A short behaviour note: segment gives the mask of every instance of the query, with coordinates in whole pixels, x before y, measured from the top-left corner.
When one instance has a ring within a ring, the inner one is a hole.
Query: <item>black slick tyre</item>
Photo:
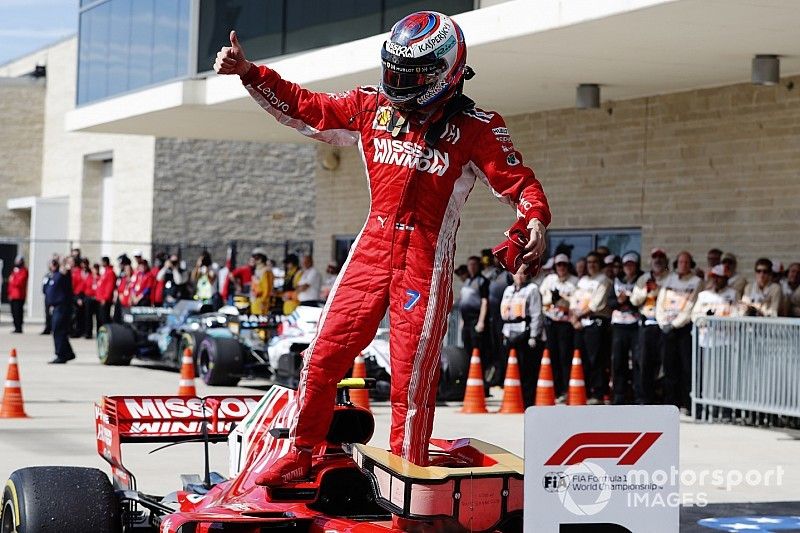
[[[209,386],[234,386],[238,383],[243,372],[243,359],[241,346],[236,338],[212,337],[207,336],[201,341],[197,355],[198,376]]]
[[[136,340],[135,333],[130,329],[122,325],[112,323],[103,325],[99,330],[97,336],[98,357],[102,365],[115,366],[122,366],[129,365],[136,349]]]
[[[0,533],[59,533],[74,532],[121,533],[119,506],[114,490],[107,476],[100,470],[91,468],[56,466],[24,468],[13,472],[4,488],[0,521]]]

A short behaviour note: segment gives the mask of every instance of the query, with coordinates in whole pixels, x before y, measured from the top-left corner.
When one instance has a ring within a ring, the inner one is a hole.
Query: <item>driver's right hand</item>
[[[245,75],[253,64],[247,60],[242,47],[238,40],[235,29],[230,32],[230,40],[231,46],[222,47],[218,53],[213,67],[215,72],[222,75],[238,74],[240,77]]]

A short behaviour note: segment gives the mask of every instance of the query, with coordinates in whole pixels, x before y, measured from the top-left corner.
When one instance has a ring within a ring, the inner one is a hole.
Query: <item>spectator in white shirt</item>
[[[618,405],[628,403],[629,389],[633,391],[633,400],[640,404],[644,402],[639,381],[639,330],[640,316],[638,307],[631,302],[631,297],[637,281],[641,274],[639,267],[639,256],[635,253],[626,253],[622,258],[622,273],[614,279],[613,290],[610,295],[609,302],[612,309],[611,324],[612,343],[611,348],[611,359],[613,391],[613,403]]]
[[[302,259],[302,265],[303,269],[296,289],[298,294],[299,305],[319,307],[320,303],[320,295],[322,280],[320,275],[313,265],[313,258],[309,255],[304,255]]]
[[[601,270],[601,257],[596,251],[587,255],[587,274],[580,279],[570,302],[570,310],[571,320],[575,329],[575,344],[582,354],[582,362],[585,372],[588,404],[595,405],[603,403],[608,387],[607,372],[609,368],[609,321],[612,309],[608,306],[608,295],[612,288],[612,282]]]
[[[756,261],[755,268],[755,281],[747,284],[744,289],[744,293],[741,299],[743,314],[748,316],[777,317],[781,306],[782,292],[780,286],[772,281],[772,261],[766,258],[760,258]]]
[[[709,280],[711,283],[711,287],[700,292],[693,307],[691,315],[691,319],[693,323],[699,318],[707,316],[714,316],[721,317],[736,316],[738,313],[735,288],[728,286],[728,274],[725,268],[722,264],[718,264],[709,271]]]
[[[558,403],[565,403],[568,383],[574,347],[574,329],[570,321],[569,312],[569,301],[576,289],[578,282],[578,278],[570,273],[570,266],[569,257],[565,254],[557,254],[554,258],[555,272],[545,277],[540,288],[543,307],[547,347],[550,352],[552,362],[554,381],[554,388]]]
[[[513,284],[508,286],[503,293],[500,308],[500,314],[504,323],[502,330],[506,352],[504,359],[507,359],[509,350],[514,349],[519,360],[521,383],[524,405],[528,407],[533,404],[541,357],[544,346],[542,339],[543,327],[542,304],[540,292],[538,286],[530,280],[526,272],[513,274]]]
[[[639,277],[630,298],[632,304],[638,307],[641,315],[641,321],[639,329],[639,354],[640,358],[638,367],[640,372],[638,380],[641,388],[642,400],[644,404],[656,404],[656,380],[662,366],[662,355],[663,335],[656,319],[656,304],[661,285],[665,282],[669,274],[668,265],[668,259],[665,251],[660,248],[651,249],[650,272],[644,274]]]
[[[788,266],[786,277],[781,281],[781,285],[784,299],[784,315],[792,317],[800,317],[800,263],[795,262]]]
[[[665,382],[665,403],[677,405],[686,415],[690,406],[692,341],[691,330],[691,312],[703,282],[693,271],[696,265],[690,253],[684,250],[678,256],[674,264],[675,271],[668,276],[660,290],[656,306],[656,318],[663,333],[663,343]]]

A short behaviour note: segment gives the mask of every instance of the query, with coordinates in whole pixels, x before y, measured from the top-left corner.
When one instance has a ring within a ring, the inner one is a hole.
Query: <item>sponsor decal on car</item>
[[[449,169],[449,157],[448,153],[417,144],[409,141],[373,138],[374,150],[373,162],[377,163],[388,164],[412,168],[441,176]]]

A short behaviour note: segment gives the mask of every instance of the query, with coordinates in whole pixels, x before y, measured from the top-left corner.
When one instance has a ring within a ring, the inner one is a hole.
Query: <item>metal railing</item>
[[[766,318],[728,318],[704,317],[695,323],[693,329],[692,402],[695,415],[699,418],[711,419],[732,410],[800,418],[800,319]]]

